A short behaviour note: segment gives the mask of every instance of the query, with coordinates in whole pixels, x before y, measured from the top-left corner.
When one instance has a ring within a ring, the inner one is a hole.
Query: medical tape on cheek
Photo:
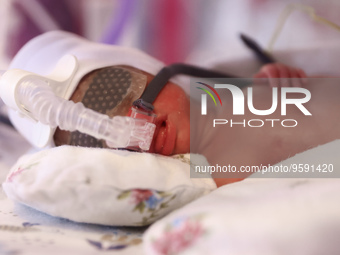
[[[81,100],[84,106],[100,113],[109,115],[111,117],[119,115],[120,116],[126,116],[132,104],[132,102],[140,97],[144,90],[146,85],[146,78],[145,76],[123,68],[117,67],[109,67],[103,69],[97,70],[93,72],[93,78],[88,80],[89,84],[84,96]],[[107,147],[105,141],[97,139],[89,135],[76,131],[70,133],[70,145],[89,147]]]

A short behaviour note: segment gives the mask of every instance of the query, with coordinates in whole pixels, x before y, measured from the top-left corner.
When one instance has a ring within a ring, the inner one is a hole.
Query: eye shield
[[[133,102],[141,96],[146,87],[147,79],[145,75],[136,71],[132,71],[131,68],[118,66],[111,66],[92,71],[92,72],[84,76],[79,83],[71,98],[74,102],[80,102],[87,108],[102,114],[108,115],[111,118],[115,116],[129,116],[138,119],[147,119],[148,122],[153,123],[155,115],[141,113],[135,108],[131,108]],[[58,128],[54,136],[56,146],[64,144],[87,147],[108,147],[106,141],[94,137],[88,134],[77,131],[70,132],[61,130]]]

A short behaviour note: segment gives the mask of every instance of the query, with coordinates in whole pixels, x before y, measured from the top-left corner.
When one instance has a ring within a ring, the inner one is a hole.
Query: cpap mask
[[[78,146],[123,148],[146,151],[150,149],[155,129],[155,117],[153,103],[162,89],[172,77],[181,74],[192,76],[208,78],[232,78],[232,76],[184,64],[174,64],[166,67],[160,62],[136,49],[127,48],[90,42],[78,36],[66,32],[54,31],[39,36],[32,40],[21,49],[13,60],[9,69],[0,76],[0,95],[6,105],[10,107],[9,114],[10,120],[19,132],[34,146],[40,148],[66,144]],[[142,71],[155,75],[146,88],[147,78]],[[66,133],[62,130],[66,130],[72,133]]]
[[[116,116],[112,118],[106,115],[106,111],[113,108],[119,114],[127,113],[126,109],[117,109],[119,104],[127,97],[132,98],[131,94],[137,95],[146,88],[146,77],[122,68],[106,68],[100,71],[93,80],[83,99],[84,103],[80,102],[76,103],[64,98],[69,88],[69,84],[77,70],[77,59],[73,56],[67,55],[60,60],[55,71],[63,70],[64,79],[56,80],[18,69],[12,69],[2,74],[0,81],[0,93],[5,104],[11,108],[17,116],[14,118],[24,118],[38,125],[46,125],[53,129],[58,126],[61,130],[76,131],[71,133],[71,145],[87,145],[91,147],[102,147],[90,142],[99,139],[105,140],[108,146],[116,148],[135,147],[141,150],[149,150],[155,129],[153,122],[154,115],[144,113],[133,107],[131,117]],[[46,139],[31,126],[29,141],[38,147],[46,145]]]
[[[127,60],[118,61],[113,58],[117,49],[112,50],[70,34],[62,32],[53,32],[42,36],[28,43],[16,56],[9,70],[1,74],[0,83],[0,95],[5,104],[10,108],[9,115],[12,123],[25,138],[33,145],[39,148],[55,146],[53,136],[58,127],[62,130],[71,131],[69,144],[90,147],[97,147],[128,148],[145,151],[149,150],[155,129],[154,119],[155,115],[150,112],[145,112],[135,107],[131,108],[132,102],[139,98],[145,89],[147,80],[147,76],[116,65],[128,65]],[[69,100],[79,84],[85,78],[89,81],[82,102],[74,102]],[[123,49],[126,54],[138,58],[145,58],[141,53],[133,50]],[[108,54],[104,61],[95,56]],[[48,41],[54,45],[46,45]],[[41,50],[38,46],[46,48]],[[64,55],[58,60],[60,55]],[[108,114],[113,116],[111,119]]]

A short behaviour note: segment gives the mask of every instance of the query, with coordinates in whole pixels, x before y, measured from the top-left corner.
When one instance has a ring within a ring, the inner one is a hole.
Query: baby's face
[[[165,155],[170,155],[182,153],[188,153],[190,149],[190,103],[188,97],[182,88],[175,84],[168,82],[153,103],[154,107],[154,111],[157,116],[155,121],[156,127],[154,138],[150,148],[150,152]],[[95,147],[105,147],[105,143],[92,138],[89,140],[87,135],[83,135],[79,133],[72,133],[58,129],[57,130],[54,136],[55,144],[60,145],[67,144],[84,146]],[[89,86],[88,78],[83,78],[70,99],[76,102],[80,102],[83,101],[84,95]],[[139,70],[132,67],[125,66],[122,68],[143,74],[147,77],[147,85],[154,77],[154,76]],[[79,139],[87,139],[86,143],[82,143]]]

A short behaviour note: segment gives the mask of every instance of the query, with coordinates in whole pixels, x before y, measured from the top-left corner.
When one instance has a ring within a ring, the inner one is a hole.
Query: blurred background
[[[216,58],[232,58],[246,54],[250,54],[238,37],[241,32],[253,37],[263,48],[267,46],[274,32],[277,20],[284,8],[290,3],[299,3],[306,4],[314,8],[317,14],[322,16],[335,23],[340,24],[340,0],[302,0],[298,1],[276,0],[130,0],[0,0],[0,68],[4,70],[16,53],[27,41],[36,36],[47,31],[59,29],[69,31],[98,42],[136,47],[163,61],[167,64],[175,62],[191,62],[202,66]],[[320,44],[340,40],[340,32],[313,21],[304,13],[297,11],[290,16],[274,46],[275,49],[303,48],[316,43]]]
[[[340,25],[340,0],[334,0],[146,0],[0,0],[0,70],[4,70],[21,47],[28,41],[38,35],[53,30],[66,30],[77,34],[96,42],[136,47],[168,64],[176,62],[185,62],[214,69],[243,77],[250,77],[258,70],[261,64],[239,38],[241,32],[256,40],[262,47],[267,48],[276,29],[277,21],[286,7],[291,3],[310,5],[317,14],[335,23]],[[340,32],[325,25],[315,22],[306,13],[293,10],[272,48],[275,59],[287,64],[302,68],[309,74],[321,73],[340,77]],[[17,145],[23,140],[13,130],[5,131],[0,139],[0,159],[8,159],[6,167],[11,166],[19,155],[29,148],[28,144]],[[7,120],[5,107],[0,99],[0,118],[4,124]],[[12,155],[15,149],[18,153]]]

